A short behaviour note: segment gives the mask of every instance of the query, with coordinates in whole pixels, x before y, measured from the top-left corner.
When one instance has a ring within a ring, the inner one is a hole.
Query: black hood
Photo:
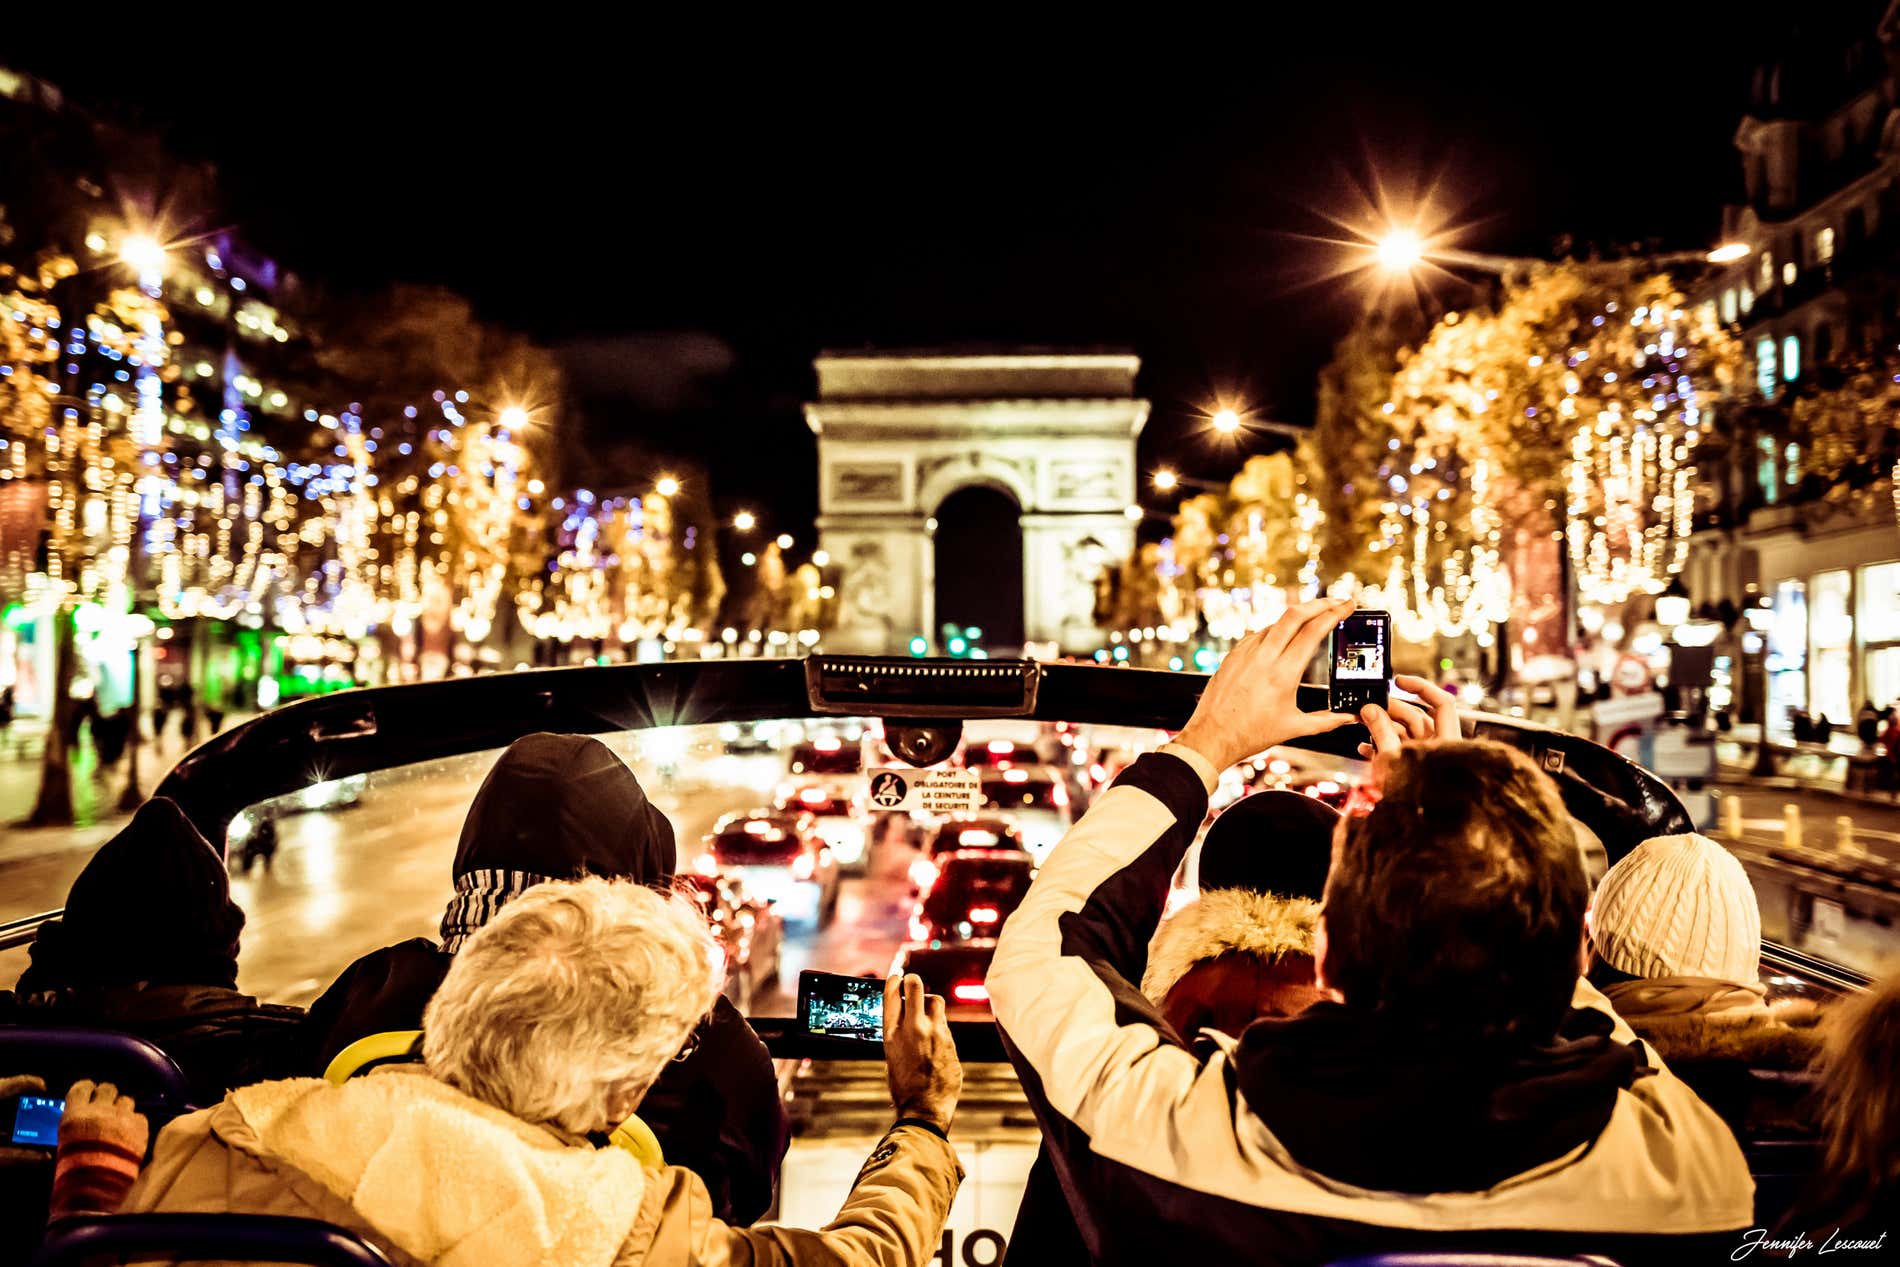
[[[1639,1044],[1619,1044],[1610,1037],[1613,1021],[1598,1010],[1573,1009],[1549,1042],[1421,1030],[1389,1016],[1322,1001],[1294,1019],[1258,1021],[1245,1031],[1236,1061],[1238,1087],[1250,1106],[1299,1163],[1332,1179],[1376,1190],[1412,1193],[1480,1191],[1595,1139],[1609,1123],[1619,1092],[1650,1071]]]
[[[1316,798],[1292,791],[1274,789],[1248,795],[1225,808],[1208,829],[1201,846],[1198,873],[1199,889],[1240,888],[1254,892],[1322,900],[1330,865],[1333,832],[1340,818],[1339,812]]]
[[[667,817],[649,801],[633,772],[605,745],[591,737],[537,733],[514,742],[501,756],[478,791],[464,824],[453,865],[456,878],[481,870],[526,873],[551,879],[572,879],[592,875],[658,885],[669,883],[676,865],[675,834]]]
[[[141,806],[129,824],[100,848],[72,884],[62,917],[39,928],[30,951],[31,964],[18,981],[21,994],[86,987],[119,986],[143,982],[159,985],[236,986],[238,943],[245,916],[232,900],[225,863],[172,800],[155,797]]]

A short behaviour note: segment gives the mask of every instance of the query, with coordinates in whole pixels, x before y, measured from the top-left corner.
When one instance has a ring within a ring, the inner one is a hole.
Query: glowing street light
[[[732,525],[735,530],[741,532],[750,532],[756,527],[756,519],[753,513],[749,511],[740,511],[733,516]]]
[[[167,258],[164,246],[151,236],[144,234],[131,234],[120,243],[119,259],[142,277],[162,275]]]
[[[1230,408],[1223,407],[1217,410],[1210,421],[1213,428],[1218,434],[1230,436],[1238,432],[1241,426],[1241,419],[1238,413]]]
[[[828,552],[822,549],[814,550],[811,556],[811,562],[816,566],[822,569],[830,564],[831,558]]]
[[[1731,262],[1747,257],[1753,250],[1746,242],[1732,241],[1721,244],[1706,254],[1707,263],[1718,264]]]
[[[1169,469],[1164,468],[1156,471],[1152,477],[1152,486],[1158,491],[1170,491],[1177,487],[1179,480],[1177,473]]]
[[[502,427],[512,432],[525,430],[528,426],[530,421],[528,411],[520,406],[510,406],[503,409],[499,415],[498,421]]]
[[[1380,267],[1387,271],[1396,273],[1409,272],[1423,260],[1424,245],[1418,234],[1411,229],[1394,229],[1374,244],[1375,256]]]
[[[743,565],[749,567],[754,566],[757,562],[757,555],[751,551],[747,551],[741,555],[741,561]]]
[[[788,550],[792,548],[794,544],[794,538],[788,533],[782,533],[776,539],[777,546],[782,550]]]
[[[677,495],[681,489],[681,483],[677,478],[671,475],[663,475],[655,482],[655,491],[659,496],[669,498]]]
[[[1137,504],[1129,504],[1124,511],[1124,517],[1131,521],[1139,521],[1144,518],[1145,512],[1141,506]]]

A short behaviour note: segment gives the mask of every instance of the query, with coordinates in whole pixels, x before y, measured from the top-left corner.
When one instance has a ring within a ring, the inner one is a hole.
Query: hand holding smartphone
[[[1334,713],[1357,714],[1366,704],[1388,705],[1391,675],[1390,638],[1391,622],[1389,612],[1373,610],[1356,610],[1341,620],[1332,632],[1329,680],[1329,708]]]

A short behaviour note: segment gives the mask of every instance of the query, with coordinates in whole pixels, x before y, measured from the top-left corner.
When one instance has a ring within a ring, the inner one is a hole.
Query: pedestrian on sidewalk
[[[11,727],[15,719],[16,708],[15,701],[15,687],[9,684],[0,688],[0,757],[3,757],[12,745]]]

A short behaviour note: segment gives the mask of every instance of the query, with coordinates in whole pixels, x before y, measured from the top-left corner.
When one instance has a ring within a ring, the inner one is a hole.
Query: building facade
[[[1752,374],[1724,406],[1716,443],[1701,454],[1707,483],[1684,581],[1701,614],[1740,617],[1741,716],[1785,731],[1791,709],[1850,725],[1863,701],[1882,707],[1900,700],[1900,528],[1896,528],[1891,472],[1900,448],[1884,386],[1900,364],[1900,83],[1900,6],[1848,3],[1802,19],[1773,59],[1753,68],[1750,105],[1733,138],[1744,176],[1745,201],[1725,209],[1722,241],[1745,243],[1750,253],[1707,277],[1698,293],[1741,338]],[[1858,394],[1864,398],[1852,431],[1856,451],[1844,461],[1827,447],[1841,444],[1841,429],[1829,438],[1827,414]]]

